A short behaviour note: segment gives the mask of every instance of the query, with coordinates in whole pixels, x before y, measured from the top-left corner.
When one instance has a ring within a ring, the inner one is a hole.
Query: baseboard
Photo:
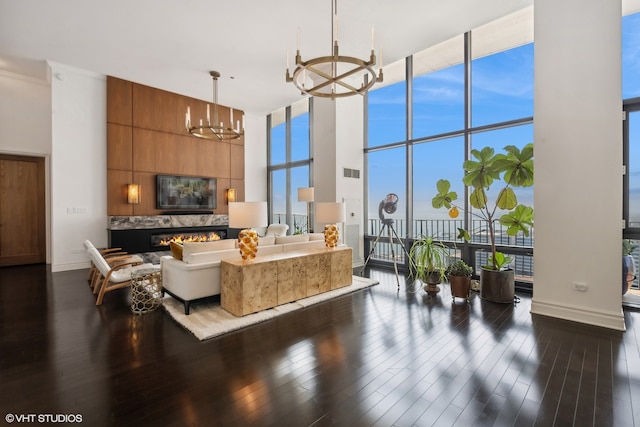
[[[620,307],[620,313],[614,313],[590,310],[582,307],[561,305],[555,304],[550,302],[538,301],[534,298],[531,304],[531,313],[541,315],[582,323],[621,331],[626,331],[622,309]]]
[[[89,268],[89,261],[82,261],[80,262],[69,263],[59,264],[51,264],[51,272],[58,272],[76,270],[85,269]]]

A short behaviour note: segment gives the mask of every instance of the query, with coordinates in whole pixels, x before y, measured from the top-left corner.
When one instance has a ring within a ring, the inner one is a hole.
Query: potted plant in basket
[[[435,293],[441,291],[437,285],[443,280],[449,255],[449,250],[446,245],[430,236],[424,236],[419,239],[415,240],[409,252],[410,274],[425,283],[424,290],[429,293]]]
[[[533,224],[533,208],[518,203],[513,187],[529,187],[533,185],[534,174],[533,165],[533,144],[529,143],[521,149],[511,145],[504,147],[506,154],[494,152],[494,148],[486,147],[480,150],[475,149],[470,152],[476,160],[468,160],[463,163],[464,174],[463,183],[470,189],[469,202],[474,209],[470,215],[486,221],[490,241],[491,253],[488,260],[489,264],[482,267],[480,276],[481,296],[489,301],[507,303],[514,302],[515,280],[514,270],[510,268],[511,258],[496,250],[494,223],[496,219],[507,228],[507,234],[512,237],[521,232],[527,237]],[[432,199],[433,208],[449,208],[449,216],[453,218],[457,217],[461,208],[454,203],[458,196],[456,192],[450,191],[450,181],[440,179],[437,183],[438,194]],[[487,193],[494,181],[503,180],[503,186],[499,192],[494,204],[489,203]],[[470,241],[470,233],[466,230],[460,228],[458,237]],[[496,218],[499,213],[503,214]]]
[[[473,269],[462,260],[457,260],[447,266],[445,273],[447,277],[451,288],[452,298],[455,302],[455,297],[464,298],[469,302],[470,296],[470,287],[471,277]]]

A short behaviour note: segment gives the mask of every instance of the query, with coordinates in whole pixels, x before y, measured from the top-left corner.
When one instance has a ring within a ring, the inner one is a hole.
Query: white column
[[[625,330],[621,306],[622,168],[621,73],[621,1],[583,0],[535,0],[534,9],[535,68],[534,94],[535,182],[535,277],[532,313],[561,318],[621,330]],[[575,290],[576,285],[586,285],[586,291]]]
[[[364,244],[363,240],[364,222],[363,212],[364,178],[363,129],[364,129],[363,100],[359,95],[335,100],[315,98],[313,108],[313,132],[314,183],[315,201],[326,202],[344,202],[346,206],[346,219],[340,231],[342,242],[352,247],[354,265],[364,264]],[[360,172],[360,178],[344,177],[343,168],[354,169]],[[314,224],[314,230],[321,231],[318,224]]]

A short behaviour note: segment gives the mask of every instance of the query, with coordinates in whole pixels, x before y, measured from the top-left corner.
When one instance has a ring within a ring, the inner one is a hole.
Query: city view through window
[[[533,69],[534,49],[532,25],[521,30],[530,32],[530,41],[523,44],[520,36],[518,45],[507,39],[496,41],[490,37],[492,31],[502,31],[511,24],[504,20],[498,25],[494,23],[470,32],[470,62],[465,64],[464,35],[414,55],[407,62],[412,78],[411,86],[406,83],[404,68],[397,79],[385,74],[385,83],[370,90],[366,98],[368,115],[365,119],[368,139],[364,144],[367,168],[367,197],[365,234],[371,240],[380,233],[381,223],[378,206],[389,193],[398,195],[397,211],[387,217],[393,219],[394,228],[400,237],[410,239],[429,234],[452,243],[451,256],[459,258],[464,242],[456,238],[457,228],[463,226],[463,215],[453,221],[445,209],[434,209],[431,202],[439,179],[448,179],[462,202],[465,198],[462,163],[465,159],[465,140],[473,150],[488,146],[500,153],[507,144],[520,148],[533,141]],[[297,188],[310,186],[309,111],[308,106],[278,122],[272,120],[269,158],[271,222],[288,222],[293,232],[301,232],[306,221],[306,203],[297,201]],[[623,17],[622,25],[623,99],[640,98],[640,13]],[[628,227],[640,229],[640,163],[640,113],[639,109],[630,113],[628,161]],[[497,243],[505,247],[505,252],[515,256],[517,273],[521,281],[532,281],[534,234],[508,238],[499,224],[496,228]],[[472,243],[487,243],[486,225],[471,214]],[[516,189],[518,203],[534,207],[533,187]],[[381,261],[392,261],[390,244],[377,244],[373,257]],[[476,251],[474,261],[476,268],[486,262],[486,252]],[[465,67],[469,67],[470,81],[469,97],[465,97]],[[465,99],[471,100],[469,121],[465,123]],[[398,262],[404,262],[402,248],[398,246],[394,251]],[[500,187],[495,186],[489,194],[489,200],[494,200]],[[411,182],[412,192],[408,193],[407,182]],[[407,104],[413,116],[407,118]],[[444,55],[448,61],[438,61]],[[495,46],[488,45],[489,38]]]

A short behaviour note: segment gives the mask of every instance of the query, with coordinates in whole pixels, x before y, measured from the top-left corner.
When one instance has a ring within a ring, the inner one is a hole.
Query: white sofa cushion
[[[217,251],[231,249],[235,248],[235,239],[224,239],[220,240],[208,242],[185,242],[183,245],[183,259],[188,260],[192,254],[196,253],[205,252]]]
[[[240,253],[238,249],[233,248],[231,249],[219,250],[215,251],[203,252],[199,252],[193,253],[183,257],[183,261],[188,264],[211,264],[212,262],[219,261],[223,259],[240,259]]]
[[[298,242],[281,245],[282,249],[284,253],[309,249],[320,249],[325,247],[325,243],[324,240],[316,240],[314,241],[308,241]]]
[[[265,246],[270,246],[275,244],[276,236],[266,236],[264,237],[259,237],[258,247]]]
[[[298,234],[300,235],[280,236],[276,236],[275,241],[275,245],[282,244],[287,244],[292,243],[305,242],[309,241],[309,235],[307,234]]]
[[[266,232],[265,236],[285,236],[289,228],[290,227],[286,224],[270,224],[267,229]]]

